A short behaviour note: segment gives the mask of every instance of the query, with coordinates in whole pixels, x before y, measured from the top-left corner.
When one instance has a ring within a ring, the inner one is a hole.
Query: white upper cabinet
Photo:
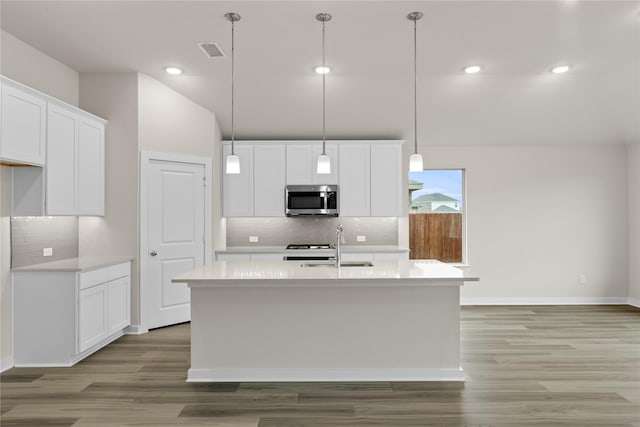
[[[77,203],[77,215],[104,215],[104,178],[105,174],[104,169],[105,162],[104,155],[104,124],[80,116],[78,124],[77,169],[78,178]]]
[[[222,165],[223,197],[223,216],[228,217],[250,217],[254,216],[254,181],[253,176],[254,172],[253,151],[253,145],[243,145],[235,144],[234,153],[239,156],[240,162],[240,174],[226,174],[225,169],[225,164],[227,155],[231,154],[231,145],[226,143],[223,147]]]
[[[311,166],[313,153],[311,144],[292,144],[286,146],[286,185],[308,185],[312,183],[312,173]]]
[[[331,163],[331,174],[317,174],[317,163],[318,157],[322,152],[322,143],[315,142],[311,143],[291,143],[286,146],[286,181],[287,185],[312,185],[338,184],[338,150],[336,143],[326,143],[326,154],[329,155]]]
[[[46,203],[47,213],[51,215],[74,215],[76,206],[77,170],[76,165],[76,151],[78,126],[76,112],[50,104],[48,109],[47,144],[47,155],[48,163],[46,169]]]
[[[0,159],[7,164],[30,165],[34,167],[15,167],[12,172],[12,214],[24,216],[59,215],[104,215],[105,120],[6,78],[2,77],[2,102],[0,138]]]
[[[104,123],[70,107],[49,103],[48,108],[47,139],[46,194],[46,210],[48,215],[104,215]]]
[[[367,143],[347,143],[339,145],[339,168],[340,216],[354,217],[371,216],[370,203],[371,180],[370,149],[371,144]]]
[[[45,151],[46,131],[46,100],[27,88],[2,78],[1,89],[1,106],[0,145],[0,159],[8,163],[44,166],[46,157]]]
[[[284,216],[284,191],[285,187],[286,157],[285,145],[279,144],[258,143],[254,145],[254,216],[259,217],[271,217]]]
[[[402,183],[403,179],[402,164],[402,144],[372,144],[370,149],[371,181],[371,216],[380,216],[389,217],[402,215]]]
[[[223,144],[222,174],[223,188],[223,217],[284,217],[284,195],[286,185],[339,185],[340,197],[340,216],[355,217],[384,216],[402,216],[402,141],[345,141],[326,143],[326,150],[331,162],[331,174],[316,174],[317,157],[322,153],[322,143],[317,141],[243,141],[236,145],[235,152],[240,157],[241,173],[236,175],[224,174],[225,157],[230,153],[230,145],[228,141]]]

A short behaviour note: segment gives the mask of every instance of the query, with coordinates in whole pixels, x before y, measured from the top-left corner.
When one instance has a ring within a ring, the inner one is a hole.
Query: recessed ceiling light
[[[569,71],[571,67],[568,65],[559,65],[561,66],[557,66],[551,69],[551,72],[555,74],[560,74],[565,73]]]
[[[479,72],[482,70],[482,66],[480,65],[469,65],[464,68],[464,72],[468,74],[474,74]]]
[[[327,74],[331,72],[331,68],[328,66],[318,66],[313,70],[318,74]]]
[[[173,75],[178,75],[182,74],[183,70],[177,67],[169,66],[171,67],[166,67],[165,70],[168,74]]]

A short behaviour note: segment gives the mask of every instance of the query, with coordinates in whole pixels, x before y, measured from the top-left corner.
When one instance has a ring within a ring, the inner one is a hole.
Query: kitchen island
[[[464,372],[460,364],[460,340],[459,291],[465,281],[478,281],[478,277],[466,277],[462,270],[433,260],[380,261],[369,267],[304,266],[300,261],[264,261],[260,262],[218,261],[174,278],[173,283],[188,283],[191,291],[191,362],[187,382],[299,381],[464,381]]]

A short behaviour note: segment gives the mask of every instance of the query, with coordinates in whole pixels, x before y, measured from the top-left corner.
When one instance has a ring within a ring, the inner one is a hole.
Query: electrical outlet
[[[259,241],[259,237],[257,236],[249,236],[249,242],[251,243],[255,243]]]
[[[357,235],[356,237],[356,241],[359,242],[366,242],[366,235]]]
[[[43,256],[47,257],[48,256],[52,256],[53,254],[53,248],[43,248]]]
[[[579,282],[582,286],[583,285],[587,284],[587,278],[585,273],[581,273],[579,276]]]

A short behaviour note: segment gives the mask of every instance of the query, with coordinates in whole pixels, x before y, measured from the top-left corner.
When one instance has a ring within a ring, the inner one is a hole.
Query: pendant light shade
[[[322,154],[318,157],[317,166],[317,174],[331,174],[331,164],[329,156],[326,153],[326,116],[325,112],[326,108],[325,95],[326,72],[322,74],[322,127],[323,137]],[[325,23],[331,20],[332,16],[327,13],[320,13],[316,15],[316,19],[322,23],[322,68],[327,69],[325,62]]]
[[[226,161],[226,165],[225,172],[228,174],[239,174],[240,172],[240,159],[238,155],[234,154],[231,154],[227,156]]]
[[[227,156],[225,172],[228,174],[240,174],[240,160],[239,156],[235,154],[234,146],[235,144],[234,110],[234,79],[235,75],[234,71],[235,47],[235,41],[234,37],[235,27],[235,22],[239,21],[241,18],[239,14],[230,12],[225,14],[225,18],[231,22],[231,33],[232,37],[231,48],[231,66],[232,70],[231,83],[231,154]]]
[[[330,174],[331,172],[330,157],[326,154],[322,154],[318,157],[317,166],[317,174]]]
[[[410,156],[409,163],[409,170],[412,172],[424,171],[422,155],[418,153],[417,146],[418,137],[417,126],[417,33],[416,22],[424,16],[421,12],[413,12],[407,15],[407,20],[413,21],[414,27],[414,153]]]
[[[422,155],[418,153],[415,153],[410,156],[409,163],[409,170],[412,172],[422,172],[424,169],[423,163],[423,159]]]

